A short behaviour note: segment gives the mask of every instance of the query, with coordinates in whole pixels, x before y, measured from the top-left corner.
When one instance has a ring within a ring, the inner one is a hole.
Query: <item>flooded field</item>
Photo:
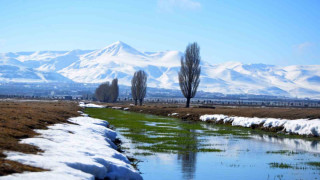
[[[86,113],[93,117],[107,120],[114,128],[118,132],[123,143],[122,147],[126,154],[134,157],[141,161],[137,165],[144,179],[319,179],[320,175],[320,141],[315,138],[311,139],[304,139],[296,137],[279,134],[263,132],[256,130],[197,122],[183,121],[179,119],[155,116],[110,109],[105,109],[87,108]]]

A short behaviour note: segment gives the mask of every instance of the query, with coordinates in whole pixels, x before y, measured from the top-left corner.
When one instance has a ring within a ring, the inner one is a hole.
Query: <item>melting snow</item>
[[[0,179],[79,179],[90,179],[94,180],[95,178],[102,179],[106,178],[113,179],[143,179],[140,175],[130,164],[129,160],[122,154],[116,150],[116,145],[112,142],[116,137],[116,133],[112,130],[107,128],[108,122],[98,119],[87,117],[77,117],[73,118],[70,118],[69,121],[77,124],[57,124],[47,127],[50,129],[44,130],[35,130],[41,135],[34,138],[23,139],[21,143],[25,143],[37,146],[44,151],[44,153],[34,154],[25,154],[18,152],[5,152],[7,156],[7,159],[36,167],[41,167],[50,171],[38,172],[28,172],[1,177]]]
[[[269,128],[282,127],[285,132],[298,134],[301,135],[308,135],[319,136],[320,134],[320,119],[309,120],[307,119],[288,120],[284,119],[268,118],[261,118],[253,117],[255,118],[241,117],[229,116],[218,114],[214,114],[216,115],[204,115],[200,116],[200,120],[205,121],[217,121],[215,122],[223,121],[223,123],[231,123],[233,127],[234,126],[252,127],[254,125],[263,125],[263,127]]]
[[[80,102],[79,105],[80,107],[93,108],[105,108],[105,106],[101,105],[92,104],[92,103],[85,104],[84,102]]]
[[[176,116],[180,114],[178,113],[171,113],[173,114],[168,114],[168,116]]]

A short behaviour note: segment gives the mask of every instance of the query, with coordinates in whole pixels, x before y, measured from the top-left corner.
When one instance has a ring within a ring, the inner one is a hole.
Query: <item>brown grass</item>
[[[222,114],[231,116],[254,117],[258,117],[262,118],[267,117],[273,118],[294,119],[306,118],[307,119],[313,119],[320,118],[320,109],[312,108],[282,108],[276,107],[278,108],[260,107],[238,107],[218,106],[214,109],[193,107],[194,108],[184,108],[180,106],[176,106],[165,104],[147,104],[143,106],[130,106],[127,104],[116,105],[114,104],[109,104],[110,106],[114,106],[129,107],[131,111],[147,113],[157,115],[167,116],[168,114],[175,113],[179,113],[178,118],[194,120],[199,120],[200,115],[209,114]]]
[[[42,171],[43,169],[33,167],[24,165],[13,161],[6,160],[3,151],[9,150],[10,151],[17,151],[25,153],[37,153],[42,151],[38,148],[31,145],[18,143],[20,139],[33,137],[38,134],[33,131],[35,129],[46,129],[48,125],[51,125],[57,123],[67,122],[66,120],[71,117],[80,115],[76,112],[80,109],[75,103],[69,102],[42,102],[40,101],[36,102],[0,101],[0,176],[15,173],[20,173],[24,171]]]

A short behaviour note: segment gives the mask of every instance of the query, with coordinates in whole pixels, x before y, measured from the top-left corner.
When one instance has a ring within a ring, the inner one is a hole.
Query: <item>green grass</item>
[[[154,153],[146,152],[140,152],[142,153],[138,152],[140,153],[137,152],[133,154],[136,156],[149,156],[154,155]]]
[[[300,153],[288,150],[279,150],[277,151],[268,151],[265,153],[270,154],[281,154],[290,156],[291,155],[299,154]]]
[[[269,166],[272,168],[278,168],[285,169],[294,168],[294,167],[288,164],[284,163],[280,163],[272,162],[273,163],[269,163]]]
[[[224,150],[212,148],[201,148],[197,150],[200,152],[223,152]]]
[[[149,155],[155,153],[177,153],[200,152],[222,152],[222,150],[212,147],[214,145],[206,143],[206,137],[210,136],[225,135],[229,133],[233,133],[229,128],[225,129],[209,130],[200,123],[196,122],[187,122],[177,119],[143,114],[110,109],[88,108],[84,111],[92,117],[107,120],[110,124],[113,127],[117,130],[124,136],[129,139],[135,144],[137,149],[144,150],[144,155]],[[235,135],[243,136],[242,132],[234,131]]]
[[[307,162],[308,165],[318,167],[320,168],[320,162]]]

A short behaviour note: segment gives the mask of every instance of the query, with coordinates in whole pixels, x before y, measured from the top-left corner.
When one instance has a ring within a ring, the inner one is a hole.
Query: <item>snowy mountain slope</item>
[[[181,53],[177,51],[171,51],[155,53],[143,53],[120,41],[118,41],[102,49],[94,51],[85,55],[80,56],[79,60],[58,72],[61,74],[77,82],[83,82],[87,83],[94,82],[104,82],[116,77],[119,78],[119,82],[125,85],[130,85],[131,78],[134,72],[140,69],[145,70],[149,76],[149,84],[153,86],[161,85],[166,88],[171,88],[172,82],[167,78],[170,77],[175,76],[180,62]]]
[[[72,51],[47,51],[29,52],[7,53],[0,54],[0,81],[7,82],[73,82],[71,80],[56,72],[56,71],[64,68],[68,66],[75,61],[78,60],[80,55],[85,54],[92,51],[88,50],[74,50]]]
[[[71,82],[73,81],[69,79],[56,72],[48,72],[38,71],[34,69],[25,67],[21,64],[21,62],[14,60],[10,59],[12,60],[8,60],[0,61],[0,82],[28,82],[33,83],[38,82],[36,83],[43,82]]]
[[[8,53],[0,54],[1,73],[0,78],[1,81],[35,81],[46,82],[68,80],[81,83],[99,83],[107,81],[117,77],[120,84],[129,85],[134,72],[141,69],[145,70],[148,74],[148,86],[153,87],[175,89],[179,88],[177,73],[180,67],[180,58],[183,54],[178,51],[150,52],[141,52],[122,42],[118,41],[101,49],[95,50],[54,51]],[[236,94],[243,93],[301,97],[320,98],[320,65],[289,66],[283,67],[273,65],[259,64],[244,64],[237,62],[229,62],[213,65],[203,60],[201,64],[202,71],[199,89],[210,92],[216,92],[228,94]],[[47,73],[53,73],[50,77]]]

